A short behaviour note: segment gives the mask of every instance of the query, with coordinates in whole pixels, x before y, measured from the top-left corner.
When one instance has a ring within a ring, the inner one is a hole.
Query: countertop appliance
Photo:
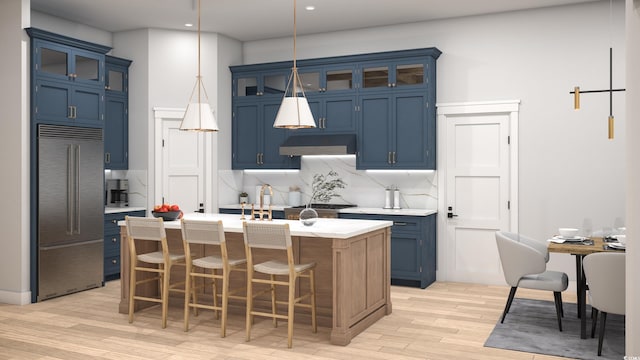
[[[318,213],[318,217],[323,218],[338,218],[338,210],[351,207],[355,207],[358,205],[346,204],[334,204],[316,203],[309,206],[314,209]],[[285,219],[290,220],[299,220],[299,216],[300,212],[307,206],[305,205],[292,207],[284,208]]]
[[[43,300],[83,290],[103,286],[103,215],[104,211],[103,130],[99,128],[90,128],[39,124],[38,129],[37,179],[38,197],[37,240],[38,256],[37,301]]]
[[[128,197],[128,190],[129,188],[127,179],[107,179],[105,187],[105,205],[108,207],[125,207],[129,206]]]

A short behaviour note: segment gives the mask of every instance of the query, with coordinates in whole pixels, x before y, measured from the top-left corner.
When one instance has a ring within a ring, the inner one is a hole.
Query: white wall
[[[58,34],[106,46],[112,47],[112,35],[110,32],[91,27],[83,24],[73,22],[46,14],[33,10],[35,11],[31,11],[31,26]]]
[[[437,101],[445,103],[520,99],[521,103],[520,114],[520,205],[520,232],[539,238],[546,238],[561,226],[596,229],[624,225],[625,205],[624,177],[625,171],[625,108],[624,95],[614,94],[614,114],[616,118],[616,139],[607,141],[608,94],[582,94],[582,111],[573,111],[573,99],[569,92],[578,84],[583,90],[608,88],[610,33],[612,33],[614,54],[614,87],[624,87],[624,7],[621,1],[614,1],[613,26],[609,27],[609,1],[578,5],[385,27],[298,37],[297,46],[298,59],[435,46],[443,52],[437,63]],[[291,59],[291,38],[251,42],[244,43],[244,63],[256,63]],[[550,267],[574,273],[573,257],[554,254]]]
[[[146,207],[147,202],[148,174],[147,170],[149,154],[146,150],[149,146],[149,139],[147,135],[150,129],[149,116],[151,106],[149,102],[149,64],[150,60],[149,49],[149,29],[140,29],[113,34],[113,40],[114,46],[113,55],[132,60],[129,71],[129,170],[122,177],[129,179],[129,196],[130,206],[139,206]]]
[[[11,216],[5,216],[2,221],[2,251],[0,251],[0,303],[26,304],[30,302],[29,261],[30,252],[29,159],[30,130],[29,105],[29,37],[22,29],[29,26],[29,0],[7,0],[0,3],[0,45],[3,49],[0,53],[0,76],[6,89],[0,97],[0,106],[3,110],[0,125],[0,163],[3,169],[3,177],[0,195],[5,204],[10,204]]]
[[[626,0],[626,37],[627,53],[626,62],[628,71],[626,79],[627,115],[627,127],[629,138],[636,138],[640,137],[640,91],[640,70],[637,65],[640,61],[640,0]],[[627,231],[630,239],[627,252],[626,267],[626,355],[640,357],[640,310],[636,305],[640,303],[640,245],[637,240],[640,235],[640,228],[636,220],[629,224]],[[626,150],[628,175],[626,179],[627,211],[628,219],[640,219],[640,165],[637,160],[637,156],[640,152],[640,142],[628,141]]]
[[[154,122],[153,107],[185,108],[196,80],[197,70],[197,33],[192,31],[182,31],[155,29],[145,29],[114,34],[114,55],[134,60],[130,69],[129,87],[130,91],[130,129],[129,144],[130,162],[127,176],[130,180],[131,192],[130,201],[132,206],[152,206],[155,189],[153,182],[155,163],[153,147],[154,133]],[[231,76],[228,66],[240,62],[242,48],[238,41],[214,33],[201,33],[201,72],[210,103],[217,117],[221,130],[219,134],[208,134],[209,140],[206,145],[211,160],[207,165],[213,175],[206,185],[205,197],[211,212],[217,205],[217,170],[221,167],[230,167],[231,147]]]

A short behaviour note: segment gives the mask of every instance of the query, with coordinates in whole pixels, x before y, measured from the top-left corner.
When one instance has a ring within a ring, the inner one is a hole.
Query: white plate
[[[587,239],[587,238],[581,236],[577,236],[565,238],[566,237],[559,236],[559,238],[564,240],[566,242],[580,242]]]
[[[626,249],[626,245],[625,245],[615,242],[611,243],[608,243],[607,245],[613,248],[620,249]]]

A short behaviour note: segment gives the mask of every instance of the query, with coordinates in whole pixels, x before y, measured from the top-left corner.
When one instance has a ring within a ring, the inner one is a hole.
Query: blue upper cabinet
[[[105,163],[105,169],[118,170],[124,170],[128,169],[128,99],[125,97],[111,96],[107,95],[105,101],[106,108],[105,113],[105,123],[104,146],[105,155],[104,159]]]
[[[274,99],[262,99],[258,101],[251,99],[245,99],[241,101],[234,101],[232,129],[232,169],[300,169],[300,158],[280,155],[279,148],[289,134],[288,130],[275,128],[273,124],[281,102],[280,98]]]
[[[30,27],[26,32],[31,36],[32,116],[32,122],[43,123],[70,124],[83,126],[104,127],[105,54],[112,48],[63,36]]]
[[[35,74],[39,77],[46,77],[59,80],[71,81],[87,85],[103,86],[105,80],[104,71],[105,73],[104,55],[43,40],[35,40]]]
[[[128,169],[128,127],[129,123],[128,112],[128,69],[131,63],[130,60],[110,56],[106,56],[105,99],[105,126],[104,147],[105,147],[104,162],[105,169],[118,170],[124,170]]]
[[[362,95],[360,99],[360,118],[358,151],[356,165],[358,169],[435,169],[435,114],[433,110],[434,105],[428,101],[429,95],[424,91],[398,91],[391,94],[378,92]]]
[[[104,102],[104,92],[102,89],[90,86],[84,86],[62,82],[36,78],[32,90],[33,116],[37,122],[72,124],[70,123],[99,127],[103,126]]]
[[[297,94],[306,94],[317,128],[288,131],[266,131],[272,122],[266,119],[272,117],[268,104],[279,102],[285,94],[293,62],[281,62],[250,65],[232,66],[233,82],[234,133],[233,138],[233,169],[256,168],[299,168],[299,157],[285,161],[278,157],[276,151],[289,134],[356,134],[358,143],[357,169],[436,169],[436,136],[435,110],[436,60],[442,52],[435,48],[418,49],[312,59],[298,60],[300,80],[296,88]],[[244,129],[240,135],[240,129],[248,127],[249,122],[255,124],[254,130]],[[262,165],[262,159],[271,159]],[[254,139],[245,141],[247,137]]]
[[[436,131],[435,62],[440,53],[439,49],[423,49],[423,54],[387,60],[364,61],[361,66],[360,77],[361,81],[358,102],[358,150],[356,164],[357,169],[436,169]]]

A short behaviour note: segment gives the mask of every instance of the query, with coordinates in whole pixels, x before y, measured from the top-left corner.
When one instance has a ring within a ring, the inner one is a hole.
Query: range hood
[[[291,136],[280,146],[279,155],[299,156],[304,155],[347,155],[356,153],[356,136],[353,134],[338,134],[334,135],[299,135]]]

